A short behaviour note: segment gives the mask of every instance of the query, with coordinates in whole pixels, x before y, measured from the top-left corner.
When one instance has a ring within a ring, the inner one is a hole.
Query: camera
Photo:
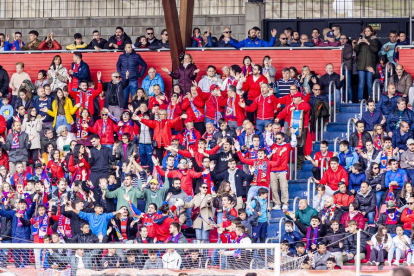
[[[52,184],[56,184],[58,180],[58,178],[57,177],[53,177],[52,180]]]

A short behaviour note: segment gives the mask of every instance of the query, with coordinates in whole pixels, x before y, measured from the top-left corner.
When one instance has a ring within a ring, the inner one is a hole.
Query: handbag
[[[200,213],[200,206],[199,206],[195,208],[194,207],[191,213],[191,220],[194,221],[199,217]]]

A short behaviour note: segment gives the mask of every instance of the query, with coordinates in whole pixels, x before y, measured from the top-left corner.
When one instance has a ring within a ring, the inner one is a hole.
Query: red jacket
[[[275,113],[278,109],[277,106],[279,102],[279,100],[273,95],[269,95],[265,97],[261,94],[253,101],[250,106],[246,106],[245,109],[248,112],[253,112],[257,110],[257,119],[262,120],[269,120],[274,118],[275,114]]]
[[[64,173],[63,169],[62,162],[56,163],[52,160],[49,160],[48,164],[47,162],[47,167],[50,171],[52,174],[51,180],[53,177],[57,177],[59,181],[59,179],[64,178]],[[54,186],[55,186],[58,184],[56,183],[51,184]]]
[[[179,103],[176,104],[175,107],[171,105],[171,103],[167,106],[167,119],[174,119],[181,116],[183,113],[183,111]],[[181,131],[184,128],[182,120],[181,120],[175,125],[174,129],[177,131]],[[169,107],[170,109],[169,111],[168,109]],[[168,114],[171,113],[173,114]]]
[[[194,157],[197,163],[201,168],[202,166],[202,160],[204,157],[204,155],[196,150],[194,150]],[[209,155],[211,155],[216,154],[220,147],[221,146],[217,145],[215,147],[209,150],[204,150],[205,153]],[[178,154],[182,155],[182,156],[187,158],[191,158],[192,156],[190,152],[185,150],[178,150]]]
[[[186,113],[189,119],[190,119],[195,123],[200,122],[204,122],[205,113],[204,110],[205,103],[204,102],[200,95],[199,95],[194,98],[192,102],[195,107],[200,113],[199,117],[197,118],[190,103],[190,100],[187,98],[184,99],[181,105],[182,111],[183,109]],[[199,93],[202,93],[201,88]]]
[[[176,127],[174,126],[182,119],[179,117],[172,120],[166,120],[158,121],[145,119],[141,119],[141,122],[151,128],[155,130],[153,136],[156,140],[158,148],[169,146],[171,142],[172,138],[171,128],[172,128]]]
[[[292,148],[290,143],[283,143],[281,146],[275,143],[271,146],[271,150],[275,149],[276,147],[276,152],[272,155],[271,159],[272,161],[276,161],[280,164],[272,171],[275,172],[288,171],[288,164],[290,156],[290,152]]]
[[[202,172],[197,172],[188,169],[184,171],[182,170],[175,170],[167,172],[163,171],[159,166],[155,167],[158,173],[162,176],[170,178],[176,178],[176,177],[180,178],[181,182],[181,188],[188,194],[186,195],[192,196],[193,194],[192,181],[194,178],[198,178],[202,177]]]
[[[357,227],[360,229],[364,229],[365,227],[365,223],[364,216],[359,212],[351,219],[354,220],[357,222]],[[348,212],[344,214],[343,215],[340,223],[344,225],[345,228],[349,227],[348,226],[349,221],[351,220],[349,212]]]
[[[261,89],[260,85],[262,82],[267,83],[268,83],[267,78],[262,75],[255,81],[254,82],[253,75],[249,75],[246,80],[247,81],[243,83],[243,90],[246,92],[248,89],[248,98],[249,100],[253,100],[257,98],[260,94],[261,96]]]
[[[153,228],[154,238],[157,238],[157,241],[161,241],[164,242],[168,239],[170,235],[169,228],[172,222],[179,222],[177,216],[174,217],[174,219],[167,216],[167,217],[160,215],[156,214],[158,215],[154,215],[153,221],[154,220]]]
[[[88,104],[88,110],[91,116],[94,114],[94,99],[102,92],[103,88],[102,84],[103,83],[99,82],[98,83],[96,91],[95,89],[88,88],[87,92],[83,92],[75,88],[76,91],[73,90],[73,86],[71,81],[68,84],[68,91],[71,97],[75,99],[76,103],[76,104],[80,103],[81,96],[80,96],[82,93],[82,102],[81,106],[84,110]],[[79,108],[76,112],[77,116],[79,116],[80,109]],[[89,93],[89,97],[87,96]]]
[[[403,222],[403,226],[404,230],[408,230],[411,231],[412,227],[412,226],[414,223],[414,212],[412,211],[408,208],[405,208],[401,215],[401,222]],[[409,212],[410,210],[410,214]]]
[[[39,44],[38,49],[39,50],[61,50],[62,48],[62,46],[55,40],[53,40],[52,43],[52,48],[50,48],[47,46],[47,42],[45,41],[43,41]]]
[[[296,110],[303,110],[304,112],[304,123],[303,127],[307,129],[310,118],[310,112],[311,108],[309,104],[303,101],[296,105],[292,102],[290,105],[286,105],[284,109],[279,113],[277,117],[280,121],[284,119],[286,123],[287,122],[290,128],[292,111],[290,110],[292,107],[296,107]]]
[[[280,104],[289,105],[293,102],[293,99],[292,94],[287,94],[289,95],[286,95],[279,99],[280,100],[279,102]],[[307,94],[307,95],[303,97],[303,99],[305,102],[309,102],[310,100],[310,93]]]
[[[166,110],[168,106],[169,102],[168,103],[168,98],[165,96],[164,95],[165,99],[160,101],[157,101],[156,97],[150,97],[149,102],[149,109],[152,110],[153,106],[156,104],[160,105],[159,106],[159,110],[164,109]]]
[[[1,114],[0,117],[0,135],[4,138],[5,138],[6,128],[7,130],[7,125],[5,119]]]
[[[350,203],[354,201],[355,198],[353,194],[348,191],[345,193],[344,194],[338,191],[336,192],[335,192],[333,196],[335,204],[341,206],[349,207]]]
[[[122,121],[123,123],[123,125],[119,127],[118,132],[117,130],[118,138],[121,142],[122,140],[122,134],[128,133],[131,135],[130,140],[133,141],[135,136],[139,135],[139,128],[137,124],[133,123],[132,119],[131,122],[131,123],[126,122],[126,123]]]
[[[5,166],[9,172],[9,161],[8,156],[6,152],[7,151],[2,151],[2,153],[0,157],[0,166]]]
[[[90,166],[86,159],[84,158],[82,158],[78,164],[75,164],[73,155],[72,155],[69,160],[68,168],[69,170],[72,174],[72,179],[77,180],[82,180],[82,172],[85,171],[87,176],[89,174]],[[84,163],[84,166],[80,167],[79,166],[78,167],[79,163]]]
[[[201,96],[205,103],[206,113],[205,111],[205,116],[211,120],[215,120],[216,118],[216,113],[217,111],[222,113],[223,111],[224,106],[226,106],[226,100],[221,96],[212,96],[211,93],[201,92],[199,95]]]
[[[186,128],[185,127],[184,131],[180,132],[177,136],[181,145],[186,149],[190,149],[190,147],[193,151],[197,151],[198,149],[198,141],[202,138],[200,132],[194,128],[193,129],[194,134],[195,138],[193,142],[192,143],[187,140],[185,136],[185,132]]]
[[[348,186],[348,174],[345,169],[341,166],[339,164],[337,171],[335,172],[330,168],[325,172],[324,173],[322,179],[320,180],[320,184],[326,185],[327,184],[333,191],[337,191],[338,189],[338,183],[342,180],[340,179],[345,179],[346,186]]]
[[[103,130],[103,119],[98,119],[95,123],[93,127],[89,127],[89,131],[96,134],[100,137],[101,144],[105,145],[114,144],[114,138],[113,134],[119,130],[119,128],[111,119],[107,119],[107,122],[106,131]]]
[[[243,108],[239,105],[239,102],[244,102],[244,99],[237,94],[236,94],[235,98],[235,102],[233,103],[231,98],[229,97],[225,97],[226,105],[224,109],[224,117],[226,120],[226,122],[231,121],[237,121],[237,125],[240,126],[242,125],[244,120],[245,120],[245,112]],[[234,105],[235,112],[235,116],[234,118],[234,113],[231,112],[232,107]]]

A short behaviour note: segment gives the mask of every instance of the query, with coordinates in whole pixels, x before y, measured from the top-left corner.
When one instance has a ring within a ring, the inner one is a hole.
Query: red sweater
[[[113,134],[119,130],[119,128],[111,119],[107,119],[107,123],[105,132],[104,130],[104,124],[103,119],[98,119],[100,120],[96,121],[93,127],[89,127],[89,131],[96,134],[100,137],[101,144],[106,145],[110,144],[114,144],[114,136]]]
[[[401,215],[401,222],[403,222],[403,226],[404,230],[408,230],[411,231],[412,227],[412,226],[414,223],[414,212],[412,211],[408,208],[405,208]]]
[[[90,166],[88,162],[87,162],[85,158],[81,158],[80,162],[78,163],[84,163],[84,166],[80,167],[78,165],[80,164],[75,164],[74,160],[73,155],[72,155],[69,160],[68,168],[71,173],[72,173],[72,179],[77,180],[82,180],[82,172],[85,171],[87,175],[89,174]],[[76,172],[76,176],[75,174]]]
[[[348,186],[348,174],[345,169],[341,166],[339,164],[339,166],[336,172],[334,172],[331,167],[325,172],[324,173],[322,179],[320,180],[320,184],[327,185],[334,191],[338,191],[338,183],[342,180],[340,179],[345,179],[346,186]]]
[[[202,138],[200,132],[194,128],[193,128],[192,132],[193,131],[195,139],[192,141],[188,141],[187,137],[184,136],[186,136],[185,133],[186,128],[176,136],[178,138],[180,143],[184,148],[188,149],[190,148],[194,150],[192,151],[197,151],[198,147],[198,141]],[[188,136],[190,136],[189,134]]]
[[[213,96],[209,93],[201,92],[201,96],[205,103],[206,113],[205,111],[205,116],[211,120],[215,120],[216,114],[217,111],[222,113],[224,108],[225,105],[226,107],[226,100],[221,96]]]
[[[122,134],[129,133],[131,136],[130,140],[133,141],[135,136],[139,135],[139,128],[137,124],[133,123],[132,119],[131,121],[132,125],[127,122],[126,123],[122,121],[123,123],[123,125],[119,127],[118,132],[117,130],[118,138],[121,142],[122,140]]]
[[[178,102],[175,106],[170,103],[167,108],[167,119],[174,119],[181,116],[183,113],[183,111],[179,103]],[[179,121],[178,121],[174,128],[176,131],[180,131],[184,128],[182,120],[181,120]],[[171,113],[173,114],[170,114]]]
[[[186,169],[188,170],[175,170],[167,172],[163,170],[158,166],[155,167],[158,173],[162,176],[170,178],[174,178],[178,177],[181,181],[181,188],[188,194],[186,195],[192,196],[193,194],[192,181],[194,178],[198,178],[202,177],[202,172],[196,172],[192,170]]]
[[[52,174],[52,178],[55,177],[56,177],[59,179],[64,178],[64,173],[62,165],[62,162],[58,163],[55,163],[53,160],[49,160],[48,165],[47,163],[47,168],[49,169]],[[53,186],[56,186],[57,184],[58,183],[54,183]]]
[[[224,117],[226,120],[226,122],[231,121],[237,121],[238,126],[242,125],[245,118],[245,112],[241,106],[240,107],[239,102],[244,102],[244,99],[237,94],[236,95],[234,100],[234,104],[232,98],[228,97],[225,98],[226,104],[225,108],[224,109]],[[232,111],[233,107],[235,110],[235,115]]]
[[[271,147],[272,150],[276,148],[276,152],[272,155],[271,160],[273,161],[277,161],[280,165],[276,167],[273,172],[277,172],[286,171],[288,172],[288,164],[290,156],[290,152],[292,149],[290,143],[284,143],[281,145],[274,143]]]
[[[157,104],[159,105],[159,109],[165,109],[165,111],[168,107],[169,101],[168,103],[168,98],[165,96],[164,95],[165,99],[163,100],[158,101],[156,98],[157,97],[150,97],[149,102],[149,108],[151,111],[153,107],[156,103]]]
[[[157,241],[165,242],[168,238],[170,235],[169,228],[172,222],[179,222],[177,216],[176,218],[176,215],[174,219],[160,215],[156,214],[158,215],[154,215],[153,221],[154,220],[153,228],[154,238],[157,238]]]
[[[279,100],[273,95],[269,95],[265,97],[261,94],[253,101],[253,102],[250,106],[246,106],[245,109],[248,112],[253,112],[257,110],[257,119],[262,120],[269,120],[274,118],[275,114],[275,113],[278,109],[277,106],[279,102]]]
[[[38,49],[39,50],[61,50],[62,48],[62,46],[55,40],[53,40],[52,43],[52,48],[50,48],[47,46],[47,42],[45,41],[43,41],[39,44]]]
[[[249,100],[253,100],[257,98],[260,94],[261,96],[261,89],[260,85],[262,82],[267,83],[268,83],[267,78],[262,75],[255,81],[254,82],[253,75],[249,75],[246,80],[243,84],[243,90],[246,92],[248,89],[248,98]]]
[[[86,93],[75,88],[76,91],[73,90],[72,82],[68,82],[68,91],[72,98],[76,99],[76,104],[80,103],[81,101],[81,95],[82,97],[82,102],[81,106],[84,110],[88,105],[88,111],[90,112],[91,116],[94,114],[94,99],[102,92],[103,88],[102,83],[98,81],[98,86],[97,90],[89,88]],[[80,109],[79,108],[76,112],[77,116],[79,116]]]
[[[205,156],[201,153],[197,151],[194,151],[194,157],[197,163],[201,168],[202,166],[202,160],[204,157]],[[217,145],[215,147],[209,150],[204,150],[205,153],[209,155],[216,154],[220,147],[221,146]],[[185,150],[178,150],[178,154],[182,155],[182,156],[187,158],[191,158],[192,156],[190,152]]]
[[[171,142],[172,136],[171,128],[172,128],[176,127],[174,126],[182,119],[179,117],[172,120],[165,120],[159,121],[153,120],[141,119],[141,122],[151,128],[155,130],[153,136],[155,139],[157,143],[158,148],[169,146]]]
[[[280,161],[274,162],[276,161],[270,161],[266,159],[261,160],[257,159],[246,159],[240,151],[237,152],[239,158],[241,162],[251,166],[254,166],[257,171],[257,172],[254,177],[251,185],[254,185],[254,183],[258,186],[268,187],[269,186],[270,178],[270,172],[275,171],[280,167]]]
[[[196,116],[194,112],[189,99],[187,98],[184,99],[181,105],[182,110],[186,111],[186,113],[189,119],[190,119],[195,123],[200,122],[204,122],[205,112],[204,113],[204,108],[205,104],[201,96],[196,96],[192,101],[194,106],[199,112],[200,113],[198,119]],[[202,93],[201,88],[199,93]]]

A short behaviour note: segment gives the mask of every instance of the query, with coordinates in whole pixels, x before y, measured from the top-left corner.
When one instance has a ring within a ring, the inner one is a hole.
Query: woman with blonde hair
[[[185,54],[182,62],[177,69],[173,72],[172,72],[165,67],[160,68],[165,72],[167,73],[174,79],[178,79],[178,83],[181,88],[183,89],[184,93],[184,94],[191,91],[192,81],[195,80],[200,69],[197,69],[196,65],[194,63],[192,56],[189,54]]]
[[[143,88],[138,88],[137,91],[132,98],[131,103],[128,107],[132,113],[133,112],[143,103],[146,103],[148,107],[149,102],[149,98],[145,89]]]
[[[375,124],[373,130],[373,140],[374,148],[378,150],[382,150],[384,135],[384,130],[381,124]]]
[[[11,105],[14,106],[17,98],[19,89],[22,84],[24,80],[31,80],[29,75],[25,72],[24,71],[24,63],[20,62],[16,62],[16,71],[12,76],[9,83],[9,86],[12,90],[12,96]]]

